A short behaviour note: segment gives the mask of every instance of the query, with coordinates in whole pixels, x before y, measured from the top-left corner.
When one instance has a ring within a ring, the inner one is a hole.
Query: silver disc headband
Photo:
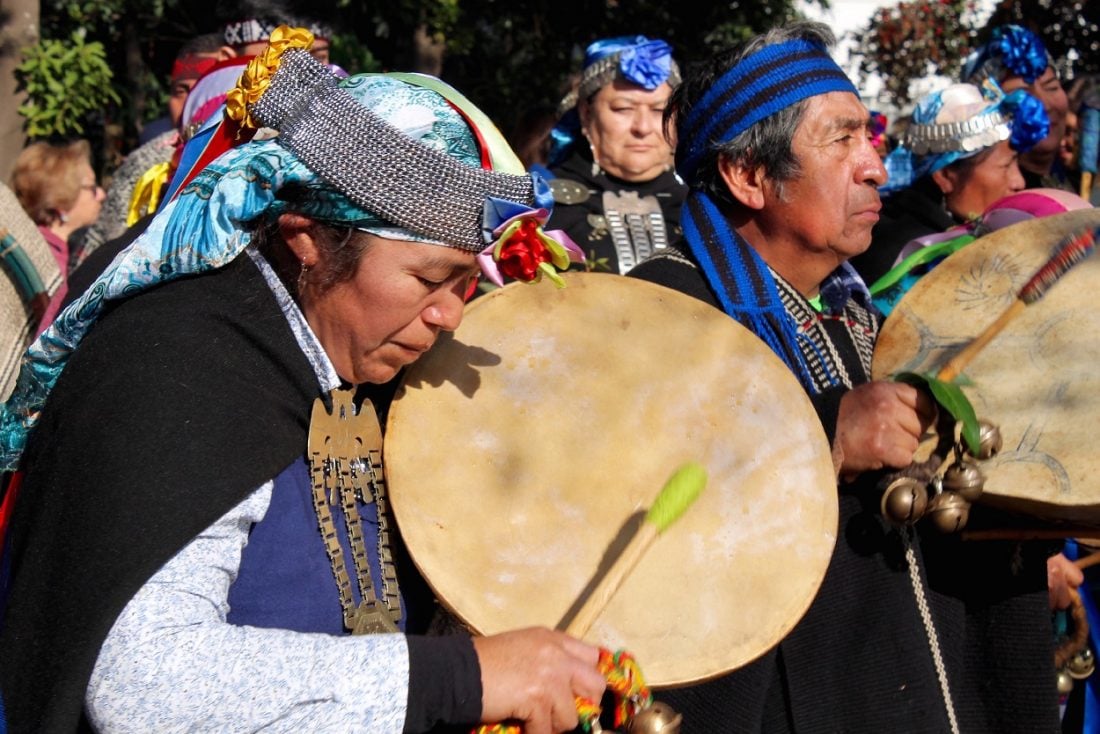
[[[486,246],[481,229],[483,205],[490,196],[530,206],[535,203],[532,178],[472,167],[435,150],[421,145],[371,112],[338,86],[338,79],[304,49],[286,50],[268,88],[249,111],[263,125],[279,131],[277,142],[298,157],[307,167],[357,205],[398,226],[466,251],[479,252]]]
[[[929,153],[960,152],[970,153],[989,147],[1009,138],[1012,131],[1008,121],[998,110],[958,122],[931,124],[912,124],[906,132],[905,144],[915,155],[925,155]]]

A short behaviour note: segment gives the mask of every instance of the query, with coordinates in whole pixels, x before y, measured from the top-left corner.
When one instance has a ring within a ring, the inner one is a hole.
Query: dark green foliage
[[[668,39],[681,63],[688,63],[730,43],[796,17],[795,0],[760,0],[752,2],[710,2],[682,0],[534,0],[522,4],[506,0],[391,0],[382,4],[355,0],[315,0],[302,6],[308,14],[331,24],[335,31],[331,46],[332,60],[351,72],[387,70],[431,70],[431,62],[442,60],[441,76],[460,89],[507,131],[525,110],[556,105],[568,84],[570,74],[578,70],[585,45],[600,37],[640,33]],[[40,11],[43,39],[69,38],[74,31],[82,28],[88,41],[102,44],[118,98],[96,101],[99,132],[109,131],[103,149],[124,151],[134,147],[139,122],[162,115],[167,79],[176,50],[191,36],[216,30],[219,3],[205,0],[44,0]]]
[[[87,119],[108,103],[119,103],[119,98],[112,88],[112,72],[106,61],[106,55],[102,44],[97,41],[87,42],[83,33],[75,32],[66,41],[45,39],[23,51],[23,60],[16,70],[20,90],[27,94],[27,102],[19,107],[19,113],[25,118],[28,137],[38,139],[83,134]]]

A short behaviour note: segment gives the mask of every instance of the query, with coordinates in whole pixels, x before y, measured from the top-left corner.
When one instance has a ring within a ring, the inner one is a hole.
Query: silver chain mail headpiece
[[[263,125],[279,132],[277,142],[298,157],[308,168],[355,203],[395,225],[470,252],[480,252],[487,244],[482,233],[482,215],[487,196],[531,206],[536,202],[532,177],[476,168],[420,144],[380,118],[338,86],[338,79],[306,50],[294,49],[286,51],[278,68],[260,99],[249,107],[250,114]]]

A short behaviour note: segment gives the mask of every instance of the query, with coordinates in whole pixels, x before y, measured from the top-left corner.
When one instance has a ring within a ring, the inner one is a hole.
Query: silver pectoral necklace
[[[352,390],[336,390],[331,393],[332,409],[330,413],[321,397],[315,401],[311,417],[307,453],[310,467],[313,505],[338,589],[345,627],[353,634],[397,632],[401,611],[396,572],[390,545],[389,524],[382,459],[382,433],[372,402],[365,400],[357,413],[354,406]],[[375,594],[357,501],[376,504],[378,523],[378,556],[382,574],[381,599]],[[350,576],[330,508],[338,504],[342,509],[361,601],[356,606],[351,590]]]

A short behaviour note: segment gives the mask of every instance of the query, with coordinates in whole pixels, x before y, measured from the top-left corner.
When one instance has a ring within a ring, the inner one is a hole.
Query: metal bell
[[[626,730],[627,734],[679,734],[682,721],[682,716],[671,707],[659,701],[654,701],[649,706],[635,714],[629,723]]]
[[[921,518],[927,509],[928,501],[928,493],[926,485],[918,479],[907,477],[898,477],[889,484],[883,494],[881,501],[881,511],[884,516],[891,521],[898,524],[909,525],[914,523]]]
[[[1074,680],[1083,680],[1091,676],[1095,669],[1096,665],[1095,657],[1090,647],[1086,646],[1070,658],[1066,665],[1066,671]]]
[[[1000,452],[1003,446],[1003,439],[998,426],[983,419],[980,423],[980,442],[978,454],[976,458],[983,461],[994,457]]]
[[[978,466],[973,460],[961,458],[948,467],[943,476],[942,485],[944,490],[956,493],[971,503],[977,500],[980,496],[984,486],[985,478]]]
[[[1063,696],[1067,696],[1072,692],[1074,685],[1074,680],[1065,669],[1057,671],[1057,689],[1059,694]]]
[[[933,497],[930,501],[925,515],[937,530],[945,534],[960,531],[968,522],[970,503],[958,493],[945,491]]]

